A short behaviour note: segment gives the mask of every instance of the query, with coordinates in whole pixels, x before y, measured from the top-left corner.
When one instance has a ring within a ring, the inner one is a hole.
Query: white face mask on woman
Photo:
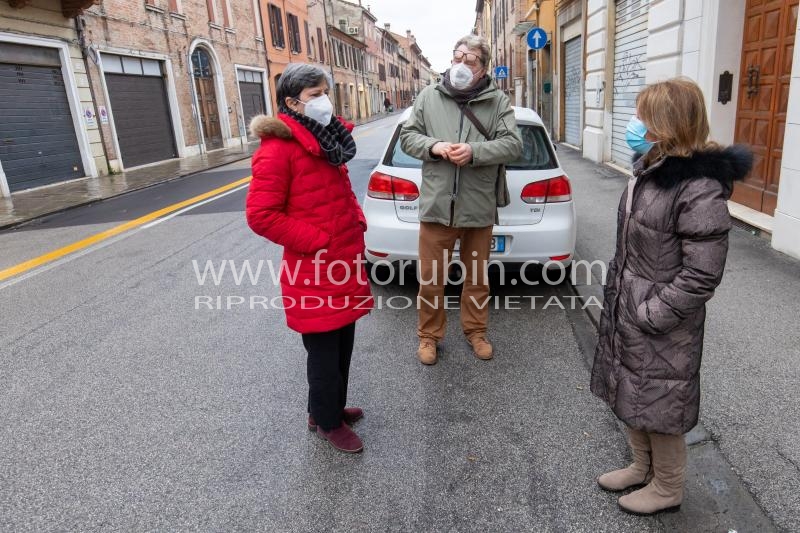
[[[310,118],[318,122],[324,126],[328,126],[331,121],[333,113],[333,105],[327,95],[322,95],[311,99],[307,102],[297,99],[297,101],[304,104],[304,114]]]
[[[455,89],[464,90],[468,88],[472,85],[474,76],[473,72],[463,63],[456,63],[451,68],[449,73],[450,83]]]

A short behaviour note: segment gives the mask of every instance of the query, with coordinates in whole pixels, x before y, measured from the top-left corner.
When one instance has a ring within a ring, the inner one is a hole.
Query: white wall
[[[699,28],[700,36],[700,49],[696,74],[692,76],[685,70],[685,74],[696,80],[705,94],[711,129],[711,139],[723,144],[733,144],[737,109],[742,40],[741,33],[744,23],[746,0],[724,0],[724,5],[718,0],[702,0],[702,16]],[[731,101],[725,104],[718,102],[719,86],[719,76],[727,70],[733,75]]]
[[[774,248],[800,259],[800,150],[795,149],[800,145],[800,46],[795,46],[793,61],[786,129],[777,207],[775,214],[772,244]],[[798,27],[794,43],[800,43],[800,27]]]
[[[651,0],[649,8],[646,77],[646,85],[681,75],[684,30],[683,26],[684,0]],[[690,4],[699,2],[699,0],[689,0]]]
[[[609,63],[613,63],[611,52],[608,47],[609,38],[608,17],[608,2],[614,0],[589,0],[586,12],[587,20],[585,45],[586,51],[586,78],[584,84],[584,102],[585,108],[583,138],[583,156],[596,162],[601,162],[605,160],[605,149],[607,136],[604,131],[606,121],[605,90],[606,68]]]

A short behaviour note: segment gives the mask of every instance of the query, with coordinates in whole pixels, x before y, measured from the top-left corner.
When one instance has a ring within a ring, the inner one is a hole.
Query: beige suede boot
[[[673,511],[679,508],[683,500],[687,453],[687,449],[683,435],[669,435],[649,433],[651,448],[651,457],[654,474],[653,479],[646,487],[619,498],[619,506],[625,511],[633,514],[647,515],[662,511]]]
[[[603,474],[596,480],[600,487],[608,491],[621,491],[628,488],[648,483],[652,477],[649,436],[646,432],[628,428],[628,439],[633,457],[633,463],[628,467]]]

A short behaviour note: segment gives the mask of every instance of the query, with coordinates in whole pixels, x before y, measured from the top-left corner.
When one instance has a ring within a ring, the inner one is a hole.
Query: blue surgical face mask
[[[644,137],[647,133],[647,129],[643,122],[638,117],[632,116],[628,124],[626,130],[626,142],[631,149],[640,154],[645,154],[653,147],[654,142],[649,141]]]

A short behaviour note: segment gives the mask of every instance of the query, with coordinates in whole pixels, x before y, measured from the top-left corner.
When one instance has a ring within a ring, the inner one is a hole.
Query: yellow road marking
[[[244,178],[186,200],[171,205],[145,215],[86,238],[37,257],[0,271],[0,281],[10,278],[59,259],[65,256],[78,251],[145,224],[163,216],[230,190],[247,183],[251,180],[252,176]]]

